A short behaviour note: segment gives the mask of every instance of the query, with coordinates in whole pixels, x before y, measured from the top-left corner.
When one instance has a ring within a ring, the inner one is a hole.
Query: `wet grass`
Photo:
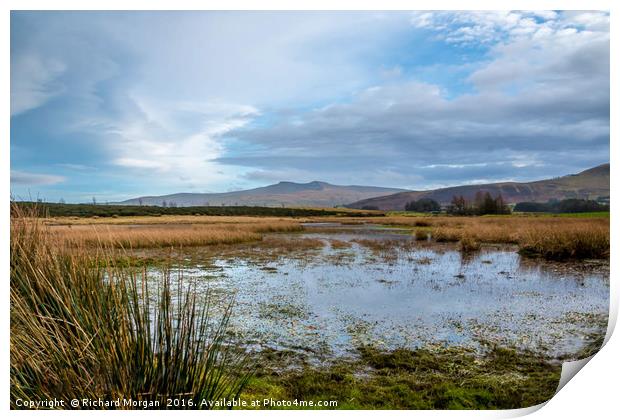
[[[545,402],[552,397],[558,385],[561,369],[560,364],[551,364],[535,354],[519,352],[508,348],[492,347],[484,357],[460,348],[437,348],[414,350],[399,349],[391,352],[384,352],[371,347],[360,347],[358,360],[340,360],[326,367],[316,367],[301,363],[298,368],[284,372],[276,370],[260,373],[250,381],[242,396],[246,400],[270,398],[274,399],[315,401],[336,400],[340,409],[503,409],[527,407]]]
[[[347,249],[351,247],[351,243],[347,241],[344,241],[336,239],[332,239],[328,242],[330,242],[330,246],[334,249]]]

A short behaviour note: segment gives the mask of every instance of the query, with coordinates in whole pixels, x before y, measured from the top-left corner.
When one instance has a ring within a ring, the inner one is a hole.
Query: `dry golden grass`
[[[393,215],[393,216],[362,218],[358,217],[329,217],[302,219],[271,217],[224,216],[186,216],[128,217],[113,219],[96,219],[50,218],[35,222],[47,224],[61,244],[90,246],[101,245],[123,248],[147,248],[177,246],[193,246],[227,244],[234,244],[261,240],[264,232],[290,232],[302,230],[300,223],[304,221],[336,222],[344,224],[379,224],[409,228],[418,239],[424,239],[427,232],[437,242],[460,242],[463,250],[474,250],[484,243],[501,243],[518,244],[523,254],[548,258],[606,258],[609,253],[609,218],[513,216],[460,217],[443,216],[414,217]],[[383,244],[364,244],[372,248],[387,245]]]
[[[262,240],[262,233],[275,232],[290,232],[302,230],[301,224],[293,220],[256,218],[224,217],[221,221],[211,218],[209,222],[204,221],[192,224],[187,221],[176,223],[169,222],[154,224],[147,224],[142,218],[138,223],[100,224],[102,223],[66,225],[49,225],[50,231],[60,244],[72,246],[104,246],[122,248],[149,248],[175,246],[197,246],[239,243]]]
[[[331,239],[330,242],[331,247],[334,249],[344,249],[349,248],[351,247],[351,243],[349,242],[336,239]]]
[[[574,224],[566,226],[560,230],[550,227],[526,230],[522,233],[520,239],[520,250],[522,254],[527,255],[541,256],[548,259],[585,258],[604,258],[609,257],[610,245],[609,226],[600,226],[592,224],[586,226]]]
[[[169,225],[190,224],[194,225],[201,224],[214,225],[231,224],[254,224],[286,222],[301,222],[306,219],[298,219],[279,217],[236,216],[205,216],[183,215],[164,215],[162,216],[143,216],[109,217],[104,218],[94,217],[54,217],[42,219],[43,223],[50,226],[75,225]]]

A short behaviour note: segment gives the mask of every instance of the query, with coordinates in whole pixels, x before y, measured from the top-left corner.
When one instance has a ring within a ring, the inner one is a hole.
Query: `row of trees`
[[[441,208],[440,204],[436,201],[432,199],[428,198],[420,198],[422,199],[412,201],[405,204],[405,211],[420,212],[440,212]]]
[[[478,191],[475,196],[473,201],[468,200],[463,196],[454,196],[450,204],[447,209],[447,214],[460,215],[475,215],[498,214],[510,214],[510,210],[500,193],[497,197],[493,197],[489,192]]]
[[[494,198],[489,192],[478,191],[473,200],[468,200],[462,195],[452,197],[451,203],[446,209],[447,214],[460,215],[473,215],[496,214],[510,214],[510,208],[505,202],[501,194]],[[423,198],[406,203],[405,208],[406,211],[431,213],[429,212],[437,212],[441,211],[441,206],[439,202],[430,198]]]

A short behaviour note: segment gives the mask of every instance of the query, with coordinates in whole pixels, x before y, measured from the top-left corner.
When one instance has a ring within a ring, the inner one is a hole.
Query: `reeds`
[[[608,217],[581,217],[577,214],[559,217],[547,216],[523,216],[519,215],[472,217],[444,216],[421,217],[401,216],[377,217],[370,219],[355,220],[401,227],[409,227],[418,239],[422,238],[425,230],[431,233],[431,239],[440,242],[459,242],[463,250],[475,250],[482,244],[516,244],[523,255],[550,259],[585,258],[609,258],[610,232]],[[338,221],[335,217],[321,220]]]
[[[599,226],[591,226],[587,229],[581,229],[572,225],[572,228],[567,228],[560,230],[551,228],[532,230],[528,230],[521,235],[520,244],[520,253],[527,256],[539,256],[547,259],[558,260],[575,258],[579,259],[588,258],[609,258],[610,244],[609,230]]]
[[[187,223],[171,224],[144,224],[140,223],[128,226],[124,224],[58,225],[50,226],[50,230],[57,239],[66,245],[95,247],[100,246],[122,248],[149,248],[179,246],[200,246],[224,244],[234,244],[262,240],[262,233],[277,232],[292,232],[302,230],[301,225],[295,221],[278,219],[270,220],[236,218],[236,222],[228,221],[191,224]]]
[[[168,398],[192,402],[180,408],[210,408],[200,405],[203,401],[237,397],[248,379],[247,358],[232,349],[225,340],[231,305],[227,303],[218,319],[212,319],[208,297],[199,298],[192,287],[173,286],[169,273],[165,273],[156,291],[150,286],[145,272],[128,271],[105,264],[109,252],[101,246],[89,251],[89,255],[63,252],[57,241],[42,225],[18,214],[11,222],[10,314],[11,318],[10,363],[11,404],[15,409],[17,399],[39,401],[57,398],[67,402],[73,399],[136,401],[158,403],[158,408],[167,408]],[[132,404],[113,408],[136,408]]]

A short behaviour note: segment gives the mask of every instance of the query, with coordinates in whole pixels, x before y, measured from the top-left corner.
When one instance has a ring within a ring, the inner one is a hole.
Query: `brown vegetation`
[[[364,219],[368,223],[373,223],[410,228],[417,238],[422,238],[426,229],[431,233],[431,238],[439,242],[461,242],[461,247],[465,250],[474,250],[484,243],[518,244],[521,253],[528,256],[538,256],[550,259],[581,258],[609,258],[610,234],[609,217],[564,217],[532,216],[488,216],[478,217],[436,216],[421,217],[401,216],[388,216]],[[338,222],[339,218],[320,219]]]
[[[581,258],[606,258],[609,254],[609,219],[604,217],[549,217],[527,216],[495,216],[473,217],[440,216],[416,217],[395,215],[382,217],[360,218],[337,217],[302,219],[267,217],[209,216],[126,217],[111,220],[58,218],[43,219],[42,223],[48,225],[61,244],[85,246],[105,245],[120,248],[148,248],[178,246],[193,246],[235,244],[246,242],[260,241],[266,232],[293,232],[302,230],[301,222],[307,220],[348,224],[381,224],[411,229],[417,239],[426,239],[428,233],[436,242],[460,242],[462,250],[469,251],[475,250],[485,243],[517,244],[524,255],[539,256],[550,259]],[[360,244],[370,248],[387,247],[385,240],[374,244]],[[337,241],[334,246],[339,247]]]
[[[171,220],[166,220],[162,223],[153,224],[152,218],[130,218],[134,223],[123,222],[115,224],[104,224],[97,221],[91,224],[54,224],[49,227],[53,235],[58,239],[60,244],[75,246],[108,246],[120,248],[147,248],[177,246],[192,246],[230,244],[262,240],[262,233],[275,232],[291,232],[303,229],[297,221],[275,218],[217,217],[196,217],[196,223],[191,223],[191,217],[176,217],[176,223]]]

